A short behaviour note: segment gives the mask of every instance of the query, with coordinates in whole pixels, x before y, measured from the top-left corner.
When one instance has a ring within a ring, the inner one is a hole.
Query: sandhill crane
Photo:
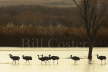
[[[28,62],[33,59],[32,58],[31,56],[26,56],[22,55],[22,57],[25,61],[26,59],[26,62]]]
[[[39,54],[38,56],[37,54],[39,60],[42,62],[40,63],[45,62],[46,63],[49,59],[49,57],[47,56],[43,56],[43,53],[40,58]]]
[[[20,57],[18,56],[14,56],[11,54],[9,54],[9,56],[15,63],[17,63],[15,62],[20,60]]]
[[[52,58],[54,64],[55,59],[57,62],[58,65],[59,56],[51,56],[51,54],[49,54],[49,59],[50,61]]]
[[[75,64],[77,60],[78,61],[81,59],[79,57],[70,55],[70,58],[75,61],[74,62]]]
[[[101,64],[102,62],[102,61],[107,59],[106,56],[99,56],[97,53],[97,59],[101,60]],[[105,60],[105,62],[106,62],[106,61]]]

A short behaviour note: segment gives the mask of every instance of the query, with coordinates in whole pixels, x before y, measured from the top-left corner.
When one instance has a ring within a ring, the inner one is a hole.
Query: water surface
[[[13,47],[15,48],[10,47],[9,49],[9,47],[5,48],[1,47],[0,50],[0,67],[2,72],[107,72],[108,70],[108,63],[104,64],[100,64],[102,63],[98,60],[97,60],[96,56],[97,52],[99,55],[104,55],[108,57],[108,48],[94,48],[93,53],[93,60],[92,64],[88,64],[87,56],[88,52],[88,48],[21,48]],[[60,57],[59,64],[54,63],[51,61],[49,61],[46,65],[45,63],[41,64],[42,63],[38,60],[37,56],[38,54],[42,54],[46,56],[49,54],[56,55]],[[17,55],[21,57],[21,60],[17,63],[16,64],[12,62],[13,61],[9,58],[8,54],[10,53],[14,55]],[[33,59],[30,63],[26,63],[22,58],[23,53],[25,55],[29,55],[33,57]],[[71,54],[74,56],[78,56],[82,58],[84,59],[82,59],[75,64],[74,65],[74,61],[70,59],[68,59]]]

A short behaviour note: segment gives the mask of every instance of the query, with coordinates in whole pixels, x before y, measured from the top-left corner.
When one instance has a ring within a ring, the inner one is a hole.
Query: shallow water
[[[99,55],[103,55],[108,56],[108,48],[94,48],[93,53],[93,60],[92,64],[88,64],[87,56],[88,52],[88,48],[10,48],[12,47],[8,48],[2,48],[4,47],[0,48],[0,67],[2,72],[107,72],[108,70],[108,65],[107,60],[105,65],[103,62],[103,64],[99,61],[101,60],[97,60],[96,56],[97,52]],[[48,54],[55,55],[59,56],[60,57],[59,64],[54,63],[51,61],[47,62],[46,64],[44,63],[40,64],[42,63],[38,60],[37,56],[38,54],[42,54],[46,56],[48,56]],[[21,60],[15,64],[9,57],[8,54],[10,53],[14,55],[17,55],[21,57]],[[74,56],[78,56],[82,58],[84,59],[82,59],[75,64],[74,65],[74,61],[70,59],[68,59],[71,54]],[[25,55],[29,55],[33,57],[33,60],[28,63],[23,60],[22,57],[23,53]]]

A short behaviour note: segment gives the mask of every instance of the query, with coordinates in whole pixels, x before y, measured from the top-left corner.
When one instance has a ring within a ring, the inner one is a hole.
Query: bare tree
[[[99,30],[103,23],[104,25],[105,22],[105,18],[106,18],[105,14],[107,13],[105,13],[106,7],[105,9],[104,3],[102,3],[98,4],[98,2],[96,3],[93,1],[99,1],[97,0],[81,0],[80,4],[77,0],[73,0],[73,1],[79,10],[80,15],[81,19],[81,23],[83,24],[86,31],[87,39],[89,43],[88,46],[89,47],[88,58],[91,63],[92,59],[92,53],[93,49],[96,36]]]

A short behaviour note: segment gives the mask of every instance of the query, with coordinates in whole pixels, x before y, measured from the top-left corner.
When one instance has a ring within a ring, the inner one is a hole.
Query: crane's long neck
[[[99,58],[99,55],[97,53],[97,58]]]
[[[10,57],[12,58],[13,57],[10,53]]]
[[[40,58],[38,54],[37,57],[38,55],[38,60]]]
[[[26,56],[23,55],[22,57],[24,58]]]
[[[51,54],[49,54],[49,58],[51,58]]]
[[[72,55],[69,56],[72,58]]]
[[[42,53],[42,59],[44,57]]]

